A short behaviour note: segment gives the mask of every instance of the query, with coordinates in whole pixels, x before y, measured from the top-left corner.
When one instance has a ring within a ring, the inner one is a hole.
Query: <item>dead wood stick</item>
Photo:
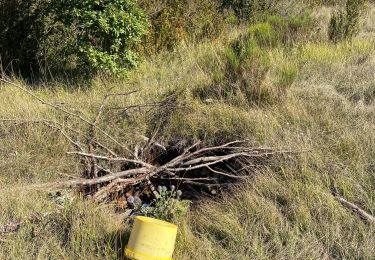
[[[85,151],[79,143],[75,141],[66,133],[65,132],[64,130],[60,128],[55,125],[50,124],[46,122],[44,122],[44,124],[50,127],[59,131],[71,144],[79,150],[83,152]]]
[[[225,172],[216,170],[212,168],[209,166],[206,167],[212,172],[220,175],[221,175],[232,178],[244,179],[248,177],[249,176],[243,176],[230,174]]]
[[[156,102],[154,103],[149,103],[134,105],[132,105],[124,107],[112,107],[108,109],[113,110],[119,110],[126,111],[132,109],[137,109],[149,107],[157,107],[163,104],[161,103],[163,102]]]
[[[195,155],[203,153],[210,151],[217,150],[226,149],[224,148],[231,149],[235,148],[234,147],[232,148],[231,145],[236,144],[238,144],[243,143],[247,141],[244,141],[237,140],[235,141],[229,142],[223,145],[211,147],[203,148],[198,150],[194,152],[193,151],[193,155]],[[239,147],[243,150],[245,148],[243,147]]]
[[[337,193],[334,194],[334,195],[337,200],[345,207],[355,213],[365,221],[368,223],[370,223],[375,224],[375,217],[365,211],[358,206],[353,203],[348,201],[341,196]]]
[[[89,157],[107,161],[116,162],[125,162],[137,164],[150,168],[154,167],[152,165],[142,161],[125,158],[117,157],[113,158],[104,156],[86,153],[80,152],[76,152],[72,151],[74,152],[67,152],[67,154],[71,154],[78,155],[85,157]]]
[[[235,157],[238,157],[246,154],[238,153],[233,153],[235,154],[231,154],[222,156],[209,156],[196,158],[189,161],[183,163],[182,166],[190,166],[203,163],[210,162],[219,162],[231,159]]]
[[[103,201],[101,200],[105,199],[113,188],[115,186],[122,182],[125,182],[129,180],[121,179],[115,179],[115,180],[95,193],[92,198],[94,202]]]
[[[97,112],[97,114],[93,121],[90,125],[90,132],[89,136],[93,139],[93,135],[97,124],[99,121],[100,117],[102,114],[104,110],[104,109],[108,102],[110,97],[114,96],[125,95],[130,95],[138,91],[136,90],[135,90],[125,93],[110,93],[110,91],[114,88],[110,88],[110,89],[103,99],[101,104]]]
[[[230,185],[230,183],[225,183],[209,184],[203,183],[192,181],[186,180],[188,181],[184,181],[184,184],[188,184],[197,186],[202,187],[209,188],[207,189],[216,188],[225,187]]]
[[[169,164],[167,170],[171,171],[172,172],[177,172],[194,170],[206,167],[213,165],[241,156],[243,154],[231,154],[233,155],[220,156],[216,156],[204,157],[191,160],[191,164],[188,163],[190,162],[183,163],[183,166],[187,166],[185,167],[173,168],[169,168]]]
[[[152,144],[153,145],[159,148],[160,148],[165,151],[167,150],[165,146],[160,143],[153,141]],[[146,142],[150,142],[150,138],[147,137],[143,135],[138,135]]]
[[[176,165],[181,164],[182,161],[191,158],[193,156],[190,152],[190,150],[196,147],[201,144],[201,141],[200,141],[196,143],[184,150],[184,152],[180,155],[171,160],[168,164],[170,168],[171,167],[176,166]]]
[[[124,179],[120,178],[113,181],[108,185],[96,192],[93,196],[93,201],[98,202],[99,202],[105,199],[109,194],[122,190],[128,186],[131,185],[135,185],[140,183],[146,180],[147,179],[147,175],[141,175],[134,178],[126,179]]]
[[[114,88],[110,88],[110,89],[106,95],[105,95],[99,108],[96,116],[93,122],[93,124],[97,124],[98,122],[100,117],[104,111],[104,109],[108,102],[110,97],[117,96],[127,96],[137,92],[139,90],[135,90],[124,93],[110,93],[110,91]]]
[[[119,95],[120,94],[116,94],[110,93],[113,88],[110,88],[108,92],[103,99],[96,116],[92,122],[88,131],[88,136],[89,138],[87,139],[88,151],[89,155],[94,153],[94,149],[93,145],[96,133],[95,131],[97,127],[97,125],[106,105],[111,97],[115,95]],[[97,160],[98,159],[93,156],[90,157],[91,167],[91,177],[97,177],[98,171],[98,167]],[[121,93],[121,95],[129,95],[135,92],[136,91],[132,91],[128,93]]]
[[[162,177],[158,179],[165,180],[173,180],[180,181],[178,180],[183,181],[217,181],[217,178],[201,177],[196,177],[198,178],[192,177],[193,178],[181,177]]]
[[[131,176],[135,176],[143,174],[148,174],[153,171],[151,169],[146,167],[141,167],[143,168],[132,169],[124,171],[108,174],[104,176],[92,179],[78,178],[73,180],[63,181],[52,183],[48,183],[36,186],[36,187],[43,188],[73,188],[81,186],[89,186],[103,183],[110,182],[116,179],[121,178],[127,178]]]

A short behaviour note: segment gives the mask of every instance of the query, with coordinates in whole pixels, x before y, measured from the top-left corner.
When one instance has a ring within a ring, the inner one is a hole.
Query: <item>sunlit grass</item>
[[[217,76],[225,66],[224,48],[240,31],[234,31],[226,38],[199,44],[185,44],[172,53],[166,53],[146,61],[125,81],[110,81],[96,80],[91,88],[76,89],[63,86],[34,88],[33,93],[92,120],[110,86],[115,93],[139,90],[130,96],[111,99],[109,108],[159,101],[171,93],[176,93],[175,107],[148,112],[134,113],[130,119],[122,118],[121,122],[109,112],[104,113],[100,126],[131,147],[138,141],[134,133],[153,134],[158,127],[157,139],[163,142],[182,145],[201,139],[207,144],[219,143],[226,140],[247,139],[254,145],[297,151],[293,155],[273,160],[267,167],[257,172],[245,183],[221,196],[199,202],[180,223],[175,259],[371,259],[375,254],[374,226],[367,225],[356,215],[341,206],[330,193],[333,178],[341,195],[375,215],[375,98],[374,85],[375,48],[372,39],[355,39],[350,43],[309,43],[289,49],[277,47],[266,52],[270,58],[270,70],[265,80],[270,88],[288,82],[287,95],[281,101],[270,104],[238,106],[222,99],[204,100],[195,95],[197,89],[215,88]],[[69,144],[59,132],[39,124],[13,124],[0,122],[0,224],[21,219],[26,222],[18,231],[0,238],[0,259],[118,259],[126,242],[129,227],[114,211],[111,205],[94,205],[79,198],[58,205],[46,192],[25,187],[67,177],[66,174],[79,176],[80,171],[75,158],[65,154],[70,148]],[[0,118],[56,120],[76,129],[86,129],[86,125],[42,104],[14,87],[5,84],[0,87]],[[34,213],[51,215],[38,224],[31,223],[28,217]]]

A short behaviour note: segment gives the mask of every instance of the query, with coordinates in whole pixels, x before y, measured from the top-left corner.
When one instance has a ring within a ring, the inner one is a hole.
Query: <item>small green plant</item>
[[[182,191],[176,189],[172,184],[170,191],[164,186],[158,186],[158,194],[156,199],[149,205],[145,207],[141,207],[137,214],[151,217],[171,222],[176,222],[187,214],[190,205],[190,201],[185,200],[181,200]]]
[[[341,11],[337,13],[332,16],[330,21],[328,34],[331,41],[336,43],[345,40],[349,40],[358,32],[359,20],[360,14],[366,0],[347,0],[345,10]]]
[[[295,66],[290,66],[284,65],[286,66],[281,67],[279,71],[278,72],[278,80],[277,85],[278,85],[280,89],[284,89],[284,90],[291,86],[292,84],[295,80],[297,76],[297,70]]]
[[[250,25],[248,31],[230,43],[224,52],[225,66],[224,70],[219,73],[215,73],[213,78],[214,82],[213,85],[197,88],[195,90],[195,94],[204,100],[215,99],[240,106],[247,105],[262,105],[271,104],[283,99],[287,88],[294,82],[297,72],[296,68],[293,66],[282,68],[277,72],[277,79],[275,83],[268,80],[271,66],[269,51],[274,48],[285,47],[290,47],[305,40],[311,26],[311,17],[307,14],[285,18],[280,16],[268,16],[265,22]]]
[[[249,28],[249,33],[254,40],[262,47],[276,47],[282,45],[290,46],[291,45],[306,39],[311,27],[311,20],[308,14],[297,16],[293,16],[285,18],[277,15],[268,16],[265,22],[252,25]]]
[[[270,67],[270,61],[268,53],[259,46],[249,34],[245,34],[234,40],[226,50],[224,55],[226,63],[225,68],[221,77],[217,77],[218,82],[214,82],[214,87],[209,87],[200,91],[199,95],[204,98],[214,98],[240,106],[248,104],[255,104],[259,105],[273,102],[268,87],[264,83],[266,77]]]

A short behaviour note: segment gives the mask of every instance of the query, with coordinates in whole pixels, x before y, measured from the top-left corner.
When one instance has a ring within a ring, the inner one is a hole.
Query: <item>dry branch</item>
[[[118,145],[123,148],[127,148],[125,146],[118,141],[112,136],[102,129],[98,127],[91,122],[86,118],[76,113],[71,112],[64,108],[44,100],[30,91],[18,84],[14,83],[11,81],[4,78],[0,78],[0,81],[13,86],[17,88],[26,93],[43,104],[49,106],[66,114],[73,117],[77,118],[96,129],[105,136]]]
[[[368,223],[370,223],[375,224],[375,217],[365,211],[358,206],[353,203],[348,201],[341,196],[337,193],[334,196],[344,207],[350,210],[356,214],[361,218]]]
[[[85,157],[88,157],[102,160],[114,162],[123,162],[132,163],[144,166],[145,167],[153,167],[153,166],[145,162],[138,160],[131,159],[119,157],[113,157],[115,158],[103,156],[94,154],[90,154],[81,152],[67,152],[67,154],[71,154],[78,155]]]
[[[336,182],[334,178],[332,176],[331,178],[331,183],[332,195],[346,208],[350,210],[354,213],[356,214],[366,222],[372,224],[370,223],[374,224],[375,222],[375,217],[365,211],[355,204],[346,200],[345,198],[341,196],[338,190]]]

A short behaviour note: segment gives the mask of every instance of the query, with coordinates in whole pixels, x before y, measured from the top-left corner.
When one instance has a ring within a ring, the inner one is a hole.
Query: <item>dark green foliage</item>
[[[270,61],[267,52],[261,49],[253,38],[249,35],[245,35],[234,41],[226,51],[227,65],[226,63],[225,75],[226,81],[223,95],[226,96],[228,95],[233,97],[237,96],[243,99],[250,104],[253,103],[260,105],[266,103],[271,103],[273,98],[272,93],[268,90],[268,86],[264,85],[265,78],[270,68]]]
[[[345,40],[350,40],[358,31],[359,19],[365,0],[347,0],[345,10],[337,13],[332,16],[330,21],[329,28],[329,32],[328,32],[330,40],[336,43]]]
[[[253,22],[257,21],[271,13],[272,8],[275,1],[269,0],[222,0],[222,9],[232,9],[236,15],[239,19]]]
[[[39,61],[38,59],[40,47],[40,40],[45,33],[45,24],[43,18],[43,7],[46,1],[40,0],[0,0],[0,51],[1,65],[6,72],[11,73],[27,75],[31,76],[32,72],[37,72],[39,67]]]
[[[52,2],[51,6],[54,22],[63,24],[67,28],[71,28],[74,33],[74,44],[65,46],[66,55],[77,55],[77,67],[87,69],[91,71],[106,71],[115,74],[122,74],[130,67],[136,66],[137,60],[137,55],[133,50],[134,44],[140,41],[142,36],[146,33],[147,27],[147,19],[143,12],[139,9],[135,0],[106,0],[102,1],[82,0],[57,0]]]
[[[328,35],[329,33],[329,39],[334,42],[336,43],[346,38],[346,15],[342,12],[338,12],[332,16],[330,21]]]
[[[219,11],[219,5],[217,1],[209,0],[169,0],[165,1],[161,0],[152,1],[144,0],[140,2],[142,7],[149,14],[151,25],[149,32],[145,38],[143,46],[146,52],[153,52],[165,49],[172,49],[180,42],[184,40],[191,39],[214,38],[222,31],[224,18],[222,14]]]
[[[117,75],[122,74],[137,63],[138,57],[134,47],[146,32],[148,25],[146,16],[138,6],[136,0],[105,0],[101,1],[83,0],[29,0],[25,1],[15,0],[1,0],[0,5],[0,52],[4,67],[13,61],[17,61],[17,72],[24,76],[30,76],[33,72],[46,75],[46,71],[74,71],[88,75],[93,75],[99,71]]]

